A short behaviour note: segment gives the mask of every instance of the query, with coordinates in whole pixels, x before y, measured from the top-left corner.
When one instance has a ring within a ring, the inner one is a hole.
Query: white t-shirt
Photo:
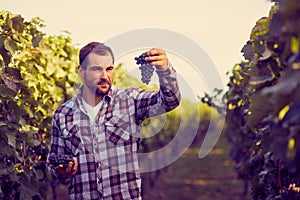
[[[103,101],[101,101],[95,106],[94,107],[90,105],[83,99],[82,98],[83,102],[83,106],[84,106],[91,121],[94,122],[96,117],[99,110],[103,104]]]

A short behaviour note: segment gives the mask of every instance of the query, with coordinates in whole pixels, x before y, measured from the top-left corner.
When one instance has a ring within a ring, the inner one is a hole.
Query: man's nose
[[[103,70],[100,77],[102,79],[107,79],[108,78],[108,74],[106,70]]]

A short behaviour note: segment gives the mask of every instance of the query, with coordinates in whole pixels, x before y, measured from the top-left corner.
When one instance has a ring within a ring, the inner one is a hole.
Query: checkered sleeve
[[[175,70],[170,63],[166,70],[155,70],[159,78],[160,88],[158,91],[154,91],[139,90],[138,94],[136,98],[136,106],[137,116],[141,123],[145,119],[154,116],[170,111],[177,107],[179,105],[181,98],[180,90],[179,89]]]
[[[49,152],[48,157],[49,159],[50,154],[54,154],[56,155],[60,154],[64,154],[64,142],[62,138],[60,136],[60,130],[57,124],[58,123],[57,119],[58,119],[57,115],[59,115],[56,113],[53,118],[52,125],[52,129],[51,133],[52,133],[51,139]],[[50,172],[51,175],[57,178],[58,178],[55,172],[55,170],[50,163],[50,165],[49,165],[48,163],[47,167]]]

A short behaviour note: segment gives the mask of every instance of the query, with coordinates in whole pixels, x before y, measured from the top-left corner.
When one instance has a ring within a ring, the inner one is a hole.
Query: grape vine
[[[45,167],[45,163],[49,144],[52,115],[56,107],[70,97],[74,90],[74,84],[77,79],[75,56],[77,55],[77,50],[72,45],[68,34],[56,36],[48,36],[39,29],[44,27],[43,21],[38,18],[33,18],[30,22],[24,20],[20,15],[11,13],[7,11],[0,11],[0,18],[0,116],[0,199],[46,199],[46,190],[51,179]]]
[[[227,107],[226,124],[224,131],[231,145],[231,156],[235,161],[240,178],[251,182],[252,191],[251,193],[254,200],[275,199],[299,199],[300,175],[300,119],[299,115],[300,105],[300,3],[296,0],[279,0],[274,2],[268,17],[264,17],[258,20],[251,32],[250,39],[242,50],[245,60],[234,66],[230,79],[225,97]]]

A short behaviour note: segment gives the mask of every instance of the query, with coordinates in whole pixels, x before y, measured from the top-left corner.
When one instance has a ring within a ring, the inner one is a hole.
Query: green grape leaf
[[[13,40],[9,39],[5,39],[4,42],[4,46],[7,51],[12,55],[16,52],[14,51],[17,51],[18,47],[16,42]]]
[[[264,118],[271,114],[273,110],[272,104],[270,103],[269,99],[256,93],[250,96],[251,105],[250,103],[250,105],[248,114],[244,117],[247,119],[247,124],[251,127],[256,127],[262,120]]]
[[[11,56],[9,55],[9,51],[5,49],[7,48],[4,47],[4,39],[0,37],[0,55],[1,55],[3,60],[5,64],[5,66],[8,66],[9,62],[10,64]],[[1,60],[1,56],[0,58]]]
[[[18,33],[22,33],[24,29],[23,19],[24,20],[20,15],[19,15],[17,15],[11,18],[12,22],[12,28],[18,32]]]
[[[271,85],[269,84],[275,79],[271,76],[251,76],[249,80],[249,84],[255,87],[262,87],[267,85]]]
[[[0,132],[2,136],[2,137],[7,143],[9,145],[14,148],[16,148],[16,130],[15,130],[8,126],[10,125],[3,125],[5,126],[0,126]]]
[[[274,13],[270,22],[270,24],[268,34],[269,37],[274,36],[272,37],[280,35],[282,31],[283,22],[282,20],[282,16],[280,11],[276,11],[278,12]]]
[[[299,104],[297,105],[291,106],[290,108],[285,115],[281,121],[282,125],[282,126],[287,127],[293,126],[299,124],[300,124],[300,114],[299,116],[300,110],[300,106]]]
[[[271,87],[264,88],[261,93],[262,96],[269,99],[273,106],[275,114],[276,113],[278,113],[283,107],[291,102],[291,100],[300,84],[300,72],[298,71],[296,72],[291,72],[285,76],[275,85]]]
[[[3,141],[6,140],[7,140],[6,134],[2,134],[2,128],[0,128],[0,131],[1,135],[0,133],[2,139],[0,140],[0,144],[1,148],[0,149],[0,153],[3,153],[7,155],[12,155],[15,151],[13,147],[8,145],[8,144]],[[2,137],[6,137],[4,138]]]
[[[241,51],[242,52],[245,59],[248,60],[253,60],[254,58],[254,52],[253,47],[250,41],[248,41],[246,45],[245,44]]]
[[[4,97],[8,97],[12,96],[12,97],[16,96],[17,93],[8,87],[6,87],[8,86],[4,84],[0,84],[0,96]]]
[[[255,52],[256,52],[261,55],[264,53],[266,48],[265,45],[264,41],[263,36],[259,35],[260,36],[255,37],[254,42],[254,48]]]
[[[45,34],[38,34],[34,36],[33,35],[32,41],[33,47],[38,47],[40,43],[40,42],[43,38]]]

